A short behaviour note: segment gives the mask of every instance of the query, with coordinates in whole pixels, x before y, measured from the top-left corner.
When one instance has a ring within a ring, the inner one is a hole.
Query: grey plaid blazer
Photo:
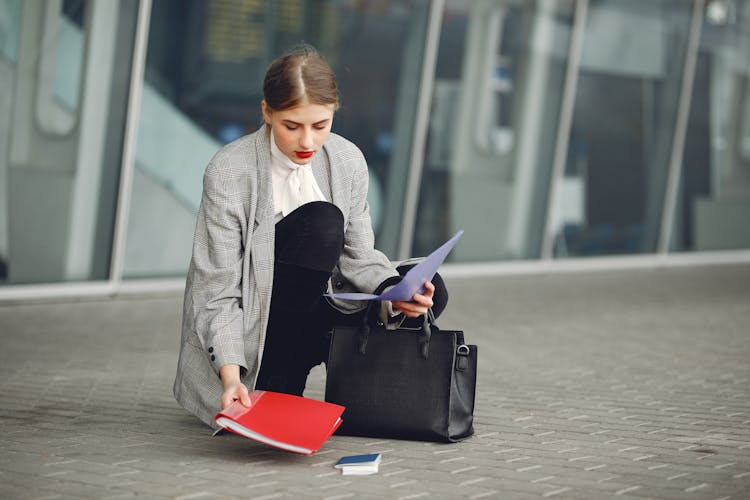
[[[224,147],[211,159],[204,174],[202,199],[197,218],[192,255],[186,282],[179,360],[173,390],[178,403],[205,423],[214,427],[213,417],[220,408],[220,397],[223,389],[219,376],[219,368],[226,364],[240,364],[243,381],[251,390],[254,386],[263,352],[273,281],[275,224],[269,140],[265,127]],[[341,137],[331,133],[321,151],[314,158],[312,166],[315,177],[324,195],[342,211],[345,222],[344,250],[331,279],[338,291],[373,291],[383,280],[398,274],[386,256],[374,248],[374,239],[367,201],[368,179],[367,166],[360,149]],[[359,303],[335,302],[334,306],[347,313],[354,313],[362,307]]]

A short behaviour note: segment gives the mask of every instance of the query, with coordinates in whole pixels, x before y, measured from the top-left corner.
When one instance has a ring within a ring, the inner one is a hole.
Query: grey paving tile
[[[440,323],[445,328],[460,326],[480,348],[479,379],[475,417],[476,436],[455,445],[334,436],[316,457],[292,456],[236,437],[211,438],[206,428],[179,408],[170,395],[179,337],[180,296],[0,306],[0,480],[1,498],[406,498],[666,498],[745,498],[750,490],[750,331],[750,265],[643,271],[448,280],[452,301]],[[365,478],[342,477],[331,465],[339,456],[370,451],[384,453],[380,474]],[[321,367],[312,371],[307,395],[322,398],[325,372]]]

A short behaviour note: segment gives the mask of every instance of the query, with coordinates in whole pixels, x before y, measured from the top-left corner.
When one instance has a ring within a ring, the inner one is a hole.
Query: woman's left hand
[[[433,306],[433,302],[432,298],[434,294],[435,288],[431,282],[427,282],[424,284],[425,288],[425,294],[420,294],[418,293],[413,296],[411,301],[392,301],[393,307],[401,311],[406,316],[412,318],[418,317],[427,313],[428,309]]]

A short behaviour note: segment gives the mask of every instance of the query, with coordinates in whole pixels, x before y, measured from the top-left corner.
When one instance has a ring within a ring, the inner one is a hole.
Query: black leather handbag
[[[463,440],[473,434],[473,415],[475,396],[477,360],[477,345],[466,345],[462,331],[442,330],[438,328],[430,311],[421,328],[388,330],[381,323],[373,321],[372,314],[368,312],[361,327],[334,327],[327,366],[326,401],[346,406],[338,434],[428,441],[453,442]]]

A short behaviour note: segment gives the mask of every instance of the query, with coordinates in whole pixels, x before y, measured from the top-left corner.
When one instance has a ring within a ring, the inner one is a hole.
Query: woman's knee
[[[331,203],[322,201],[318,201],[308,203],[299,207],[295,212],[299,212],[300,216],[311,231],[316,234],[343,234],[344,222],[344,217],[340,209],[335,205]]]
[[[344,218],[337,206],[327,202],[311,202],[300,207],[276,224],[276,258],[281,261],[315,269],[331,271],[343,250],[344,238]]]

